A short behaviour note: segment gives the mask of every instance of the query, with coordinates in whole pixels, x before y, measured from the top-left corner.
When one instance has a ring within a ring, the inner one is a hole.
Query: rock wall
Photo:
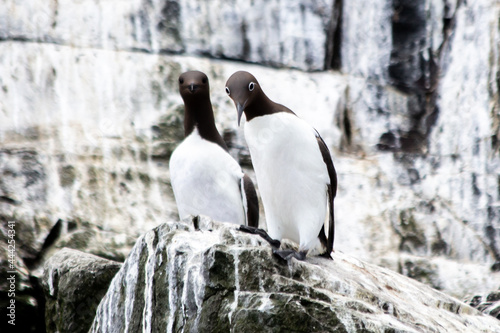
[[[0,10],[0,211],[2,221],[17,220],[18,242],[24,245],[18,255],[27,262],[32,275],[43,261],[44,245],[59,247],[87,231],[120,251],[109,253],[93,244],[90,252],[121,260],[131,239],[177,215],[169,181],[168,157],[182,137],[182,102],[177,90],[177,76],[185,70],[197,69],[209,74],[217,124],[230,146],[232,154],[252,173],[241,127],[237,128],[234,106],[224,93],[224,82],[235,70],[247,70],[255,74],[271,98],[286,105],[317,128],[330,147],[339,176],[339,190],[336,202],[336,250],[400,272],[461,298],[469,294],[483,294],[497,289],[500,284],[500,168],[499,22],[500,6],[496,0],[429,0],[418,2],[402,0],[358,1],[155,1],[32,1],[24,3],[7,0]],[[88,245],[70,242],[82,250]]]
[[[4,9],[2,28],[2,37],[6,39],[29,40],[67,45],[83,48],[87,47],[151,53],[178,53],[248,61],[279,67],[294,67],[309,70],[323,70],[327,43],[325,35],[329,27],[333,9],[330,1],[317,0],[310,2],[297,0],[284,2],[276,0],[268,1],[261,0],[249,2],[240,0],[203,2],[181,1],[150,1],[138,0],[125,2],[114,0],[95,3],[90,1],[72,2],[51,1],[48,7],[44,1],[35,1],[29,6],[18,6],[15,1],[8,1]]]

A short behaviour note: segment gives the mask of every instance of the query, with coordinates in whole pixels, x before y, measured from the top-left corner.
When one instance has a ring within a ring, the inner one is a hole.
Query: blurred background
[[[237,160],[253,178],[250,158],[234,106],[223,90],[228,76],[240,69],[254,74],[269,97],[293,110],[320,132],[330,148],[339,178],[336,212],[335,250],[398,271],[462,300],[500,288],[500,3],[496,0],[349,0],[252,0],[174,1],[161,0],[4,0],[0,8],[0,210],[2,251],[0,257],[2,276],[7,273],[7,222],[15,220],[18,281],[18,321],[27,316],[28,330],[43,326],[43,299],[39,280],[44,261],[59,247],[70,247],[122,262],[138,236],[161,223],[178,218],[167,166],[171,152],[183,138],[183,105],[177,87],[178,75],[187,70],[199,70],[208,74],[217,125]],[[0,281],[3,302],[8,281]]]

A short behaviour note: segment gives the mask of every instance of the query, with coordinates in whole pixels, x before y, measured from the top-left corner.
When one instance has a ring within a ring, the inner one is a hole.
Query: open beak
[[[244,105],[242,105],[239,103],[237,103],[238,122],[238,126],[240,126],[240,123],[241,117],[244,111]]]

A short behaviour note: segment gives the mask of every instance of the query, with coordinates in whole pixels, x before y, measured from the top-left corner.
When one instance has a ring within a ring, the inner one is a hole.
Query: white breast
[[[176,148],[171,157],[169,166],[172,186],[177,204],[180,218],[184,218],[190,215],[206,215],[217,221],[230,222],[240,224],[245,224],[245,217],[241,194],[239,185],[243,176],[240,166],[226,151],[216,144],[201,138],[197,128]]]
[[[301,119],[290,113],[281,112],[275,114],[256,117],[245,124],[245,137],[250,150],[252,160],[260,192],[266,215],[269,235],[275,239],[288,238],[298,243],[301,251],[319,247],[318,235],[324,223],[327,210],[327,185],[330,181],[327,169],[322,157],[313,128]]]

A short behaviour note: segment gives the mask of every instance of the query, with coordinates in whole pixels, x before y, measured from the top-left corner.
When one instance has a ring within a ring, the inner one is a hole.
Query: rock
[[[78,250],[86,253],[95,255],[113,261],[123,262],[134,244],[136,240],[131,235],[103,230],[97,225],[78,219],[70,221],[59,220],[62,230],[55,240],[51,248],[48,248],[43,254],[44,258],[48,258],[57,251],[63,248],[68,248]],[[39,261],[43,262],[43,258]]]
[[[13,1],[9,1],[4,8],[17,7],[11,11],[0,11],[0,39],[45,41],[58,44],[68,44],[83,48],[87,47],[158,53],[201,55],[219,58],[239,59],[274,66],[294,67],[309,70],[322,70],[324,66],[328,29],[332,12],[332,3],[324,0],[309,1],[295,0],[286,2],[261,0],[250,2],[238,0],[225,1],[195,2],[180,0],[162,2],[140,1],[124,4],[118,0],[111,1],[100,7],[90,3],[75,3],[59,2],[54,0],[48,4],[37,0],[30,6],[19,6]],[[99,10],[100,15],[95,15],[95,10]],[[30,24],[25,23],[29,16]]]
[[[1,218],[3,222],[14,221],[16,225],[16,238],[21,244],[18,254],[20,258],[35,259],[43,244],[44,240],[55,221],[51,221],[45,212],[34,214],[33,211],[43,211],[48,199],[47,186],[47,174],[42,153],[36,149],[2,149],[0,151],[0,168],[1,172],[0,183],[0,192],[3,200],[0,200]],[[29,140],[37,141],[37,135],[32,133]]]
[[[485,295],[477,295],[469,298],[465,300],[465,304],[466,303],[484,313],[492,316],[500,320],[500,290],[498,290]]]
[[[64,247],[80,250],[113,260],[124,261],[135,241],[136,240],[127,235],[110,231],[103,231],[95,225],[84,221],[76,220],[70,221],[58,220],[51,229],[41,245],[37,245],[32,238],[38,230],[21,220],[12,220],[4,216],[0,216],[1,223],[0,230],[0,244],[5,251],[0,252],[0,274],[5,277],[14,277],[15,283],[11,289],[11,283],[6,280],[0,283],[2,306],[5,312],[9,301],[14,298],[9,296],[12,291],[15,295],[16,303],[16,328],[24,332],[38,332],[45,331],[45,297],[42,286],[44,260],[49,258],[57,251]],[[7,331],[11,329],[6,321],[0,324]],[[15,240],[15,244],[8,244],[7,240]]]
[[[177,77],[183,70],[198,69],[210,75],[212,101],[219,129],[230,142],[231,152],[252,174],[250,157],[233,106],[223,90],[226,79],[236,70],[253,71],[271,98],[293,109],[321,133],[332,153],[339,177],[339,190],[336,202],[336,250],[408,275],[463,300],[466,294],[482,295],[500,286],[500,94],[499,5],[497,0],[428,0],[418,3],[406,0],[376,1],[367,6],[365,0],[336,1],[156,1],[7,1],[0,8],[0,144],[0,219],[17,221],[20,265],[27,268],[25,283],[40,276],[36,270],[53,251],[61,246],[74,247],[121,261],[129,251],[130,241],[164,221],[178,218],[168,172],[168,156],[182,136],[182,101],[177,90]],[[28,290],[38,289],[30,281]]]
[[[40,283],[37,277],[33,276],[21,257],[23,253],[23,244],[17,241],[19,238],[16,234],[20,231],[21,227],[12,221],[2,221],[0,226],[0,272],[2,279],[0,282],[0,304],[2,320],[0,323],[0,330],[3,332],[37,332],[44,331],[44,307],[45,301]]]
[[[122,265],[119,263],[71,249],[63,248],[47,260],[44,267],[43,286],[46,299],[46,326],[48,332],[87,332],[91,325],[98,305],[103,296],[106,292],[113,277]]]
[[[91,332],[151,331],[184,332],[208,331],[213,332],[274,332],[278,331],[309,332],[443,332],[500,331],[500,322],[479,312],[462,302],[397,273],[356,259],[340,252],[335,253],[332,260],[315,257],[302,262],[294,259],[287,263],[273,257],[270,246],[258,236],[240,232],[237,226],[213,222],[201,217],[196,230],[191,224],[176,222],[162,224],[139,238],[126,261],[114,278],[96,313]]]

